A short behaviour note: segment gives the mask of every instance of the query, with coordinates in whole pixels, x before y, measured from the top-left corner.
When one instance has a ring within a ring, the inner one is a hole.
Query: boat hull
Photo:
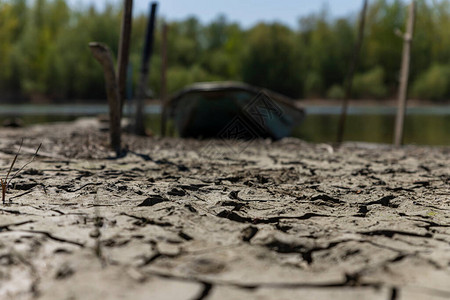
[[[211,84],[191,87],[179,93],[171,102],[171,115],[174,120],[175,125],[181,137],[204,138],[244,139],[265,138],[280,139],[290,135],[293,128],[299,124],[304,118],[304,111],[296,107],[285,99],[281,101],[269,91],[241,84]]]

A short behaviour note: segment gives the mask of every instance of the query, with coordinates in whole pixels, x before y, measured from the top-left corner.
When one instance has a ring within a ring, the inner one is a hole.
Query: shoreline
[[[80,99],[73,99],[66,101],[24,101],[17,104],[17,101],[9,101],[6,99],[0,99],[1,105],[9,106],[10,105],[53,105],[57,106],[72,105],[99,105],[107,103],[107,99],[92,99],[88,100]],[[397,107],[399,100],[392,98],[386,99],[349,99],[349,106],[378,106]],[[304,106],[342,106],[342,100],[336,99],[312,98],[306,98],[304,99],[294,99],[294,101],[297,105]],[[430,106],[443,107],[450,105],[450,100],[441,101],[437,101],[414,99],[408,99],[407,103],[409,107],[426,107]],[[160,106],[162,102],[158,99],[147,99],[145,102],[146,105],[155,105]]]
[[[123,139],[129,150],[126,156],[116,159],[108,148],[107,136],[96,119],[82,119],[74,122],[39,125],[16,129],[0,129],[0,163],[2,176],[9,167],[21,138],[24,144],[16,166],[27,162],[39,143],[43,144],[38,156],[13,182],[7,196],[8,204],[0,206],[0,298],[5,299],[282,299],[392,299],[437,299],[450,295],[450,224],[449,173],[450,147],[408,146],[400,148],[372,143],[346,143],[337,150],[326,144],[311,144],[292,137],[276,142],[261,140],[250,142],[184,140],[173,138],[145,138],[124,134]]]

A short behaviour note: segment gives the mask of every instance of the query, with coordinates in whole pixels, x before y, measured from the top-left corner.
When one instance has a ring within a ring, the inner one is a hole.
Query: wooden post
[[[160,96],[162,109],[161,118],[161,136],[165,136],[166,132],[167,114],[167,98],[166,100],[167,94],[166,76],[167,70],[167,41],[168,25],[164,23],[162,33],[162,40],[161,57],[162,61],[161,74],[161,87]]]
[[[115,150],[118,156],[121,152],[121,127],[120,98],[116,79],[116,75],[113,61],[113,57],[109,48],[105,44],[94,42],[88,44],[95,59],[102,65],[104,73],[106,89],[109,106],[110,140],[111,147]]]
[[[352,95],[353,83],[353,77],[358,65],[359,55],[363,40],[367,8],[368,4],[368,0],[364,0],[364,2],[360,17],[359,29],[358,38],[354,48],[354,52],[350,65],[345,85],[345,93],[342,105],[342,109],[338,126],[337,140],[336,141],[339,146],[342,142],[345,129],[345,125],[347,114],[348,104],[349,100]]]
[[[123,108],[126,96],[126,86],[127,72],[129,57],[129,52],[131,35],[132,25],[132,12],[133,0],[124,0],[124,8],[121,29],[121,33],[119,45],[118,59],[118,63],[117,78],[119,91],[120,103],[121,107],[120,108],[121,115],[123,112]]]
[[[411,47],[414,33],[415,13],[415,1],[413,0],[409,8],[409,17],[407,23],[407,32],[404,34],[400,34],[404,42],[403,49],[402,63],[401,72],[400,83],[398,95],[398,108],[396,118],[394,140],[394,146],[399,147],[403,141],[404,121],[406,106],[410,63]]]
[[[146,96],[146,90],[148,79],[149,68],[149,64],[152,52],[153,44],[153,40],[155,19],[157,3],[152,3],[151,6],[150,17],[148,21],[142,62],[140,78],[138,87],[138,91],[136,107],[135,126],[135,133],[139,135],[145,135],[144,114],[144,100]]]

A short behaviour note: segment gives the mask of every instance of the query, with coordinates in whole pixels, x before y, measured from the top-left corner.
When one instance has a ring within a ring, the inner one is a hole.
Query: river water
[[[435,145],[450,145],[450,106],[428,106],[424,107],[414,107],[408,108],[405,123],[405,135],[404,140],[406,144]],[[393,138],[393,131],[396,111],[395,107],[367,106],[362,107],[350,107],[349,110],[344,140],[381,143],[391,143]],[[107,105],[0,105],[0,122],[11,117],[19,117],[25,125],[47,122],[65,121],[72,120],[84,116],[94,116],[100,114],[107,114],[108,110]],[[293,136],[312,142],[333,142],[336,138],[340,107],[336,106],[305,106],[307,117],[301,125],[293,131]],[[159,134],[161,106],[157,105],[150,105],[145,107],[147,128]],[[125,115],[130,112],[126,108]]]

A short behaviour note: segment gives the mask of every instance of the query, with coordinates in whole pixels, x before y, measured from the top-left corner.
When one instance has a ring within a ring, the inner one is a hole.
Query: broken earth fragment
[[[152,195],[144,200],[143,202],[138,205],[138,207],[147,206],[151,206],[164,202],[169,201],[169,200],[159,195]]]

